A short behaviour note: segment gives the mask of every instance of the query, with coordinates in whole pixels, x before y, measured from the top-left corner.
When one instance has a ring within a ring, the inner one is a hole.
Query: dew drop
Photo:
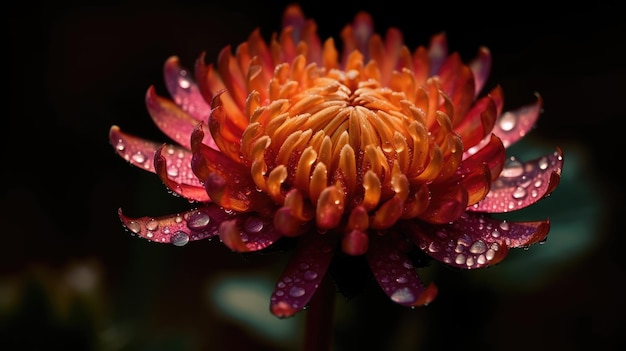
[[[261,231],[263,229],[264,225],[263,221],[257,217],[252,216],[252,217],[247,218],[244,224],[244,230],[249,233],[257,233]]]
[[[524,171],[523,166],[521,162],[513,158],[510,158],[506,163],[501,173],[502,177],[517,177],[522,175]]]
[[[500,223],[499,227],[503,230],[508,231],[510,228],[509,223],[505,221],[504,221]]]
[[[172,177],[177,177],[179,174],[179,170],[176,166],[172,165],[170,166],[169,166],[167,170],[167,174]]]
[[[411,303],[415,301],[415,297],[412,291],[407,287],[403,287],[394,291],[390,296],[391,300],[397,303],[404,304],[406,304]]]
[[[318,275],[315,271],[307,270],[304,274],[304,279],[307,280],[313,280],[317,278],[318,276]]]
[[[142,163],[146,161],[146,156],[141,152],[136,152],[136,153],[132,155],[131,159],[135,162],[140,163]]]
[[[402,276],[400,277],[399,277],[395,279],[397,283],[404,284],[408,282],[408,279],[406,277]]]
[[[542,158],[538,161],[538,165],[541,170],[543,170],[547,169],[549,165],[548,158],[544,156],[545,157],[540,157]]]
[[[184,89],[188,89],[191,85],[190,81],[186,78],[182,77],[179,77],[178,82],[179,86]]]
[[[126,147],[124,142],[121,138],[116,144],[116,149],[119,151],[124,151]]]
[[[186,233],[182,231],[178,231],[171,237],[170,241],[173,245],[178,246],[182,246],[186,245],[189,241],[189,237]]]
[[[190,215],[188,220],[187,221],[187,225],[189,229],[196,230],[200,230],[207,227],[209,224],[211,219],[209,215],[203,212],[198,211]]]
[[[300,297],[304,295],[305,293],[305,289],[301,287],[295,286],[291,288],[289,292],[289,295],[293,297]]]
[[[500,117],[499,122],[499,126],[502,130],[507,132],[513,130],[517,123],[517,120],[516,115],[510,112],[506,112]]]
[[[464,264],[466,261],[466,256],[462,254],[460,254],[456,256],[455,261],[456,264]]]
[[[157,220],[153,219],[149,219],[146,223],[145,225],[147,230],[152,231],[154,231],[158,229],[159,224]]]
[[[487,249],[487,247],[485,243],[481,240],[476,240],[471,246],[469,250],[471,253],[476,254],[480,254],[484,253]]]
[[[131,221],[127,223],[126,226],[131,232],[135,233],[139,233],[141,229],[140,225],[138,222],[134,221]]]
[[[527,196],[527,191],[525,188],[521,187],[518,187],[513,191],[512,196],[515,199],[522,199]]]

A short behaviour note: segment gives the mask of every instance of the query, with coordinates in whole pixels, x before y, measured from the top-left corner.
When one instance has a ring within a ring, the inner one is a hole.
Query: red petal
[[[303,309],[309,302],[319,285],[325,275],[332,258],[337,242],[337,236],[330,234],[320,234],[312,232],[300,237],[298,246],[292,256],[285,270],[282,274],[270,299],[270,310],[277,317],[284,318],[292,316],[297,312]]]
[[[389,296],[391,300],[401,305],[408,306],[416,306],[425,305],[429,303],[435,298],[437,291],[436,287],[432,284],[428,287],[424,286],[411,262],[405,254],[395,248],[392,235],[382,235],[375,234],[370,236],[371,244],[366,256],[373,274],[383,291]]]
[[[509,222],[491,218],[483,214],[467,213],[452,224],[437,226],[414,222],[407,224],[407,232],[412,241],[422,250],[435,259],[447,265],[464,269],[476,269],[493,265],[501,261],[506,255],[509,248],[525,247],[545,239],[549,230],[549,221],[523,222]]]
[[[431,199],[428,208],[422,213],[418,217],[423,220],[430,223],[446,223],[455,220],[464,212],[468,202],[468,194],[465,188],[461,184],[440,183],[442,184],[431,185]]]
[[[182,246],[188,242],[212,237],[217,235],[220,223],[233,216],[226,213],[219,206],[213,205],[208,205],[199,208],[172,215],[156,217],[144,216],[146,217],[133,218],[125,216],[120,209],[118,214],[122,222],[132,233],[154,242],[163,243],[171,243],[178,246]]]
[[[174,155],[175,150],[170,146],[165,145],[156,150],[154,162],[155,170],[162,181],[170,190],[183,197],[190,200],[203,202],[207,202],[211,201],[203,185],[193,173],[191,169],[191,154],[188,152]],[[163,149],[167,156],[163,156]]]
[[[499,176],[492,184],[490,191],[487,195],[484,200],[466,209],[470,211],[496,213],[508,212],[521,209],[531,205],[535,203],[551,193],[558,185],[563,164],[563,156],[561,150],[559,149],[551,155],[543,156],[528,162],[522,162],[512,158],[508,160]]]
[[[500,139],[493,134],[492,134],[485,144],[476,152],[467,157],[468,153],[463,156],[465,157],[460,167],[459,173],[461,174],[470,173],[475,168],[484,163],[488,165],[491,173],[492,180],[496,179],[503,169],[506,156],[506,151]]]
[[[491,96],[488,95],[475,102],[468,113],[463,118],[463,120],[453,129],[461,136],[465,149],[470,148],[476,145],[490,133],[494,126],[497,116],[497,110],[496,105]]]
[[[473,73],[475,84],[475,94],[479,95],[489,75],[491,69],[492,59],[489,49],[485,47],[481,47],[478,52],[477,56],[468,64]]]
[[[205,100],[200,92],[192,74],[185,68],[181,66],[178,57],[174,56],[168,59],[164,66],[164,73],[165,83],[169,93],[175,103],[184,111],[198,121],[202,121],[206,122],[210,113],[210,109],[209,100]]]
[[[475,97],[475,90],[473,74],[469,67],[462,62],[458,53],[452,53],[444,62],[439,72],[439,75],[442,89],[450,98],[454,107],[454,116],[450,116],[453,120],[453,125],[456,126],[467,113]]]

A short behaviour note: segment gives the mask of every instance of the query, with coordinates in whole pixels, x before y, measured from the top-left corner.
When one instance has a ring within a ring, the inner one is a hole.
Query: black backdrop
[[[246,270],[248,263],[273,268],[270,257],[241,259],[214,242],[187,246],[184,251],[149,244],[122,231],[116,212],[119,206],[136,216],[168,211],[187,204],[168,195],[157,178],[129,166],[115,155],[107,139],[108,128],[114,123],[133,133],[165,142],[165,138],[151,123],[142,98],[151,83],[163,94],[162,65],[169,55],[178,55],[189,68],[202,50],[211,60],[224,45],[242,42],[251,30],[258,26],[266,38],[279,28],[282,11],[288,2],[234,1],[216,2],[184,1],[72,2],[19,5],[4,13],[9,27],[5,48],[5,97],[2,137],[4,160],[0,201],[4,238],[0,247],[0,295],[3,342],[19,342],[15,350],[40,349],[204,350],[229,348],[292,349],[294,344],[264,338],[205,307],[202,281],[223,270]],[[593,175],[580,186],[605,189],[602,193],[590,190],[595,199],[577,199],[602,204],[601,226],[586,235],[602,239],[529,294],[485,289],[485,282],[470,284],[471,276],[446,273],[436,304],[408,312],[386,303],[382,294],[363,303],[354,321],[337,326],[336,349],[347,350],[389,345],[404,349],[450,349],[473,346],[488,350],[549,349],[613,348],[621,338],[619,324],[624,322],[622,233],[618,224],[623,202],[622,169],[624,147],[622,131],[626,74],[624,17],[615,4],[599,2],[553,6],[543,2],[463,2],[463,6],[450,3],[383,1],[351,5],[321,0],[300,2],[307,16],[316,19],[321,37],[335,36],[359,9],[372,13],[378,33],[392,25],[401,29],[410,48],[426,43],[431,35],[446,30],[450,48],[469,60],[481,44],[489,47],[495,60],[489,84],[502,83],[508,108],[527,102],[536,90],[545,98],[545,112],[532,136],[550,147],[564,146],[567,173],[568,145],[585,155],[587,161],[581,169]],[[80,273],[84,266],[97,281],[79,298],[65,288],[67,276]],[[575,187],[566,197],[590,196]],[[415,328],[415,332],[391,332],[391,328]],[[167,337],[182,334],[180,343]],[[120,329],[132,331],[119,338]],[[557,189],[553,197],[566,196]]]

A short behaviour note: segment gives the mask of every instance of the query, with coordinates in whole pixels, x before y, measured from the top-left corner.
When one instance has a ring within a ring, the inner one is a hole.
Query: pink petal
[[[499,177],[493,182],[490,190],[484,200],[466,209],[469,211],[495,213],[509,212],[527,207],[535,203],[551,193],[556,187],[559,182],[563,163],[563,152],[559,149],[552,154],[543,156],[528,162],[522,162],[514,158],[508,159]]]
[[[467,213],[451,224],[436,226],[413,223],[409,224],[408,235],[420,249],[435,259],[449,266],[464,269],[477,269],[497,264],[506,256],[509,248],[525,247],[545,239],[549,230],[549,221],[523,222],[509,222],[491,218],[483,214]]]
[[[441,67],[444,61],[448,55],[447,35],[443,32],[432,36],[430,42],[428,50],[428,54],[431,63],[430,68],[430,72],[429,76],[433,76],[438,74]]]
[[[426,305],[434,299],[437,293],[436,285],[432,284],[427,287],[421,281],[413,265],[406,255],[395,248],[393,238],[391,234],[380,235],[374,234],[370,236],[371,244],[366,256],[372,272],[375,278],[384,292],[388,295],[391,300],[401,305],[408,306],[415,306]]]
[[[475,84],[475,93],[477,97],[482,90],[487,80],[490,73],[492,62],[492,58],[489,49],[486,47],[481,47],[478,52],[477,56],[468,64],[470,68],[473,73]]]
[[[177,158],[170,154],[173,151],[172,148],[165,145],[156,150],[154,164],[156,173],[167,187],[175,193],[189,200],[204,202],[211,201],[203,185],[193,173],[191,169],[191,155],[188,153],[180,153]],[[165,150],[167,157],[163,155],[163,150]],[[171,162],[173,158],[175,162]]]
[[[170,100],[157,95],[153,85],[146,92],[145,100],[148,111],[154,122],[163,133],[183,147],[190,150],[190,143],[189,139],[194,127],[199,122],[193,118]]]
[[[122,222],[131,232],[151,241],[162,243],[170,243],[179,246],[185,245],[189,241],[202,240],[200,239],[211,238],[218,235],[218,228],[221,222],[233,217],[218,206],[210,204],[202,207],[177,214],[157,217],[145,216],[146,217],[133,218],[125,216],[120,209],[118,214]]]
[[[133,165],[142,169],[155,173],[155,169],[153,163],[154,156],[157,149],[162,146],[162,143],[158,143],[147,140],[122,132],[118,126],[115,125],[110,128],[109,137],[110,144],[114,146],[116,153]]]
[[[179,58],[175,56],[169,58],[164,65],[164,73],[165,83],[169,93],[173,100],[182,110],[186,112],[196,120],[207,122],[211,107],[208,101],[204,99],[191,73],[185,68],[180,65]]]
[[[289,262],[285,270],[281,276],[271,297],[270,302],[270,310],[277,317],[284,318],[292,316],[297,312],[303,309],[308,304],[326,273],[332,259],[337,242],[337,236],[330,233],[326,234],[319,234],[316,232],[310,232],[300,237],[298,245]]]
[[[499,116],[493,129],[493,133],[500,137],[505,147],[508,147],[516,142],[526,135],[533,127],[541,112],[542,112],[543,102],[542,98],[537,92],[535,95],[537,99],[536,101],[512,111],[505,112]]]

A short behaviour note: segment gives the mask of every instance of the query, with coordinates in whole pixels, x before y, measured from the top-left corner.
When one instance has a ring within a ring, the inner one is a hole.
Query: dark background
[[[256,26],[266,39],[278,29],[286,2],[238,1],[209,2],[185,1],[109,1],[18,4],[5,13],[9,26],[5,50],[7,83],[2,143],[4,156],[0,202],[4,238],[0,247],[0,321],[2,350],[219,350],[224,349],[297,350],[302,317],[281,322],[296,335],[286,338],[263,332],[248,319],[232,317],[206,296],[215,276],[263,271],[270,284],[278,277],[284,256],[240,257],[215,242],[196,242],[181,248],[151,244],[125,233],[116,215],[119,206],[132,216],[169,213],[190,205],[169,196],[157,177],[132,167],[117,156],[108,142],[108,130],[113,123],[132,133],[155,140],[168,141],[150,121],[143,98],[152,83],[163,96],[162,64],[174,54],[190,69],[202,50],[211,61],[224,45],[241,43]],[[479,348],[483,350],[616,349],[624,326],[624,237],[618,225],[623,207],[623,130],[626,72],[626,19],[614,1],[552,6],[545,2],[466,2],[462,3],[388,1],[339,6],[337,1],[301,1],[306,16],[316,20],[321,38],[336,37],[359,9],[372,13],[379,34],[392,25],[402,29],[409,48],[428,43],[429,36],[445,30],[451,51],[458,51],[465,60],[471,59],[480,45],[490,47],[495,63],[487,86],[503,85],[507,110],[530,101],[535,90],[544,97],[544,112],[526,145],[550,152],[558,145],[565,151],[564,181],[542,208],[539,218],[552,217],[554,239],[539,247],[513,254],[499,266],[482,272],[454,272],[436,267],[427,272],[441,288],[438,298],[428,307],[409,310],[391,304],[375,287],[351,301],[338,300],[335,350],[385,349],[416,350]],[[535,261],[543,249],[557,258]],[[260,309],[266,312],[270,292],[266,296]]]

